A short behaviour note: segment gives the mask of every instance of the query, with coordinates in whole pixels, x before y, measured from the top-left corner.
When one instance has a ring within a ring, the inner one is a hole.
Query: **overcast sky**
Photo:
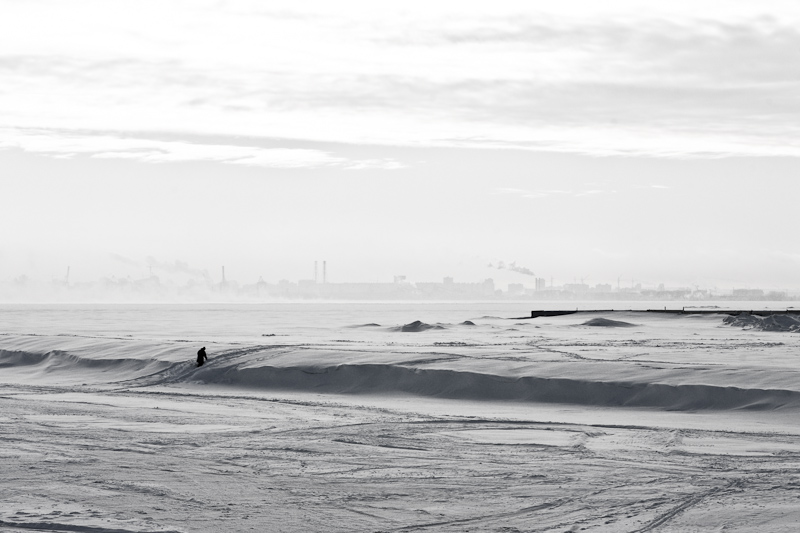
[[[60,278],[71,265],[73,280],[165,273],[176,266],[218,274],[221,265],[239,282],[313,277],[313,260],[326,260],[331,281],[390,281],[396,273],[422,282],[451,275],[461,282],[492,277],[527,282],[487,266],[513,261],[556,283],[572,281],[737,287],[800,287],[800,241],[795,237],[800,196],[800,4],[795,0],[752,0],[415,2],[0,0],[0,224],[0,282],[23,274],[40,279]]]

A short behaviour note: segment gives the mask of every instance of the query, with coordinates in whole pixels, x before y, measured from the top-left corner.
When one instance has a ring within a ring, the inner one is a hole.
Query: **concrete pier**
[[[737,316],[743,314],[748,314],[757,316],[788,315],[800,315],[800,309],[796,310],[792,309],[774,310],[741,310],[719,309],[696,309],[692,308],[670,309],[663,309],[633,310],[628,309],[584,310],[537,310],[531,311],[531,316],[526,318],[550,317],[570,315],[574,314],[626,312],[627,313],[654,313],[688,315],[695,315],[699,314],[704,315],[719,314],[733,316]]]

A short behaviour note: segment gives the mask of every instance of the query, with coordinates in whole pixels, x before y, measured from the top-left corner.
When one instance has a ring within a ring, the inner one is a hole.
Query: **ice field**
[[[800,527],[800,340],[796,321],[710,315],[669,316],[621,311],[522,320],[539,303],[459,303],[199,305],[3,305],[0,313],[0,531],[145,532],[179,531],[372,532],[386,531],[601,531],[794,531]],[[207,348],[209,363],[199,368],[193,363],[197,349]]]

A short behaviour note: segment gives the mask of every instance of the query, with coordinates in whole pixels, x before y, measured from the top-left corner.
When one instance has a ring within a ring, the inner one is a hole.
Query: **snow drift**
[[[795,316],[785,314],[776,314],[763,317],[750,314],[742,314],[734,316],[729,316],[724,319],[724,323],[736,327],[740,327],[744,329],[752,329],[761,331],[782,332],[795,332],[800,331],[800,320]]]
[[[444,326],[437,324],[428,324],[418,320],[407,324],[389,329],[392,331],[409,332],[420,332],[435,329],[444,329]]]
[[[635,327],[635,325],[627,322],[598,317],[599,318],[594,318],[587,321],[582,324],[583,326],[602,327]]]
[[[345,394],[382,394],[401,393],[450,399],[561,403],[597,406],[653,407],[674,410],[723,409],[770,409],[800,405],[800,391],[767,389],[747,389],[697,384],[673,385],[654,383],[591,381],[562,378],[544,378],[533,376],[508,377],[499,375],[451,370],[411,368],[399,365],[352,365],[279,367],[270,366],[244,369],[199,369],[191,378],[210,383],[262,388]]]
[[[209,350],[211,358],[203,367],[196,367],[191,346],[178,342],[80,338],[26,337],[7,336],[0,339],[0,382],[125,389],[170,385],[203,384],[271,391],[284,390],[344,394],[406,394],[424,397],[470,400],[561,403],[596,406],[648,407],[673,410],[724,409],[772,409],[800,406],[800,392],[782,372],[704,368],[662,368],[618,362],[575,360],[554,363],[549,352],[534,353],[526,360],[482,358],[472,345],[434,343],[429,352],[388,350],[374,346],[352,351],[332,346],[302,345],[218,345]]]

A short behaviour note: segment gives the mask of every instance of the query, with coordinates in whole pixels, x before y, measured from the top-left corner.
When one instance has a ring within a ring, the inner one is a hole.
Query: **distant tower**
[[[68,266],[67,271],[65,278],[65,285],[69,286],[69,278],[70,270],[70,266]]]
[[[323,261],[323,284],[327,283],[326,270],[326,261]]]
[[[224,284],[226,283],[225,276],[225,268],[226,267],[222,266],[222,284]]]
[[[314,264],[314,280],[315,284],[318,283],[318,261],[315,261]]]

